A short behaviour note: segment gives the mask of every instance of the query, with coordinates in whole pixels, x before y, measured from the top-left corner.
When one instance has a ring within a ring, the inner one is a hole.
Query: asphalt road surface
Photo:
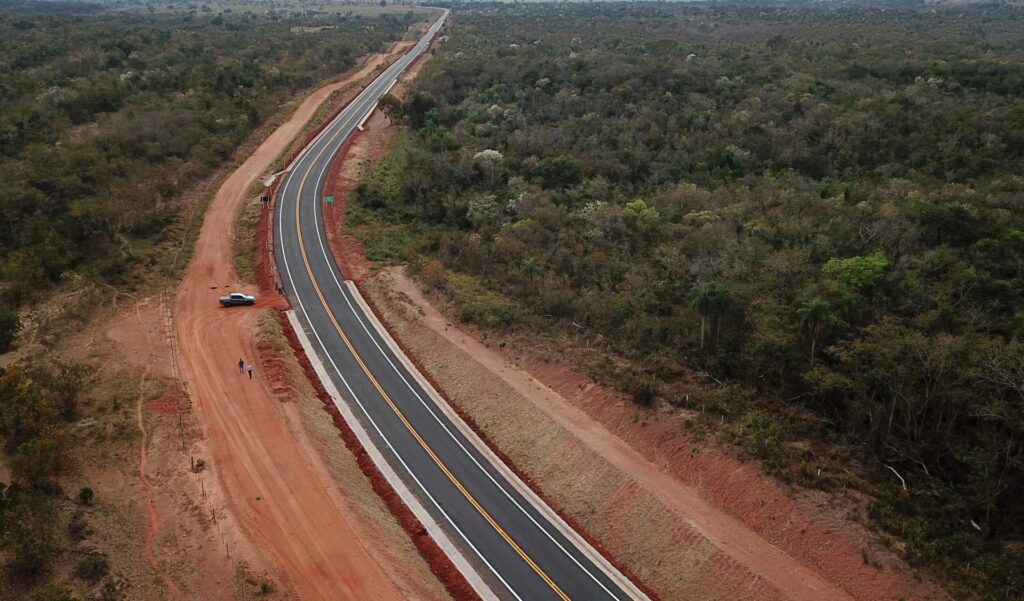
[[[297,158],[279,189],[275,212],[275,257],[288,298],[332,380],[382,455],[458,548],[497,598],[523,601],[573,599],[582,601],[644,599],[643,595],[578,537],[546,517],[507,479],[439,408],[399,360],[345,284],[327,246],[321,212],[323,184],[333,156],[398,77],[426,49],[448,15],[447,10],[418,43],[363,91]]]

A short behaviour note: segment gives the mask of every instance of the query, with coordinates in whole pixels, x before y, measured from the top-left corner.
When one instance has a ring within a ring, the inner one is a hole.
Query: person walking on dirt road
[[[245,364],[244,360],[240,358],[238,362],[238,365],[239,373],[243,373],[243,369],[245,365]]]
[[[252,378],[253,370],[253,366],[250,362],[246,367],[250,381]]]

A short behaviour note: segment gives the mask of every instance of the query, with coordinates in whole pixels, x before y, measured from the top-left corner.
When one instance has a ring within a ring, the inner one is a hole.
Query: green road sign
[[[324,202],[327,203],[333,203],[334,201],[334,196],[325,196],[324,198]]]

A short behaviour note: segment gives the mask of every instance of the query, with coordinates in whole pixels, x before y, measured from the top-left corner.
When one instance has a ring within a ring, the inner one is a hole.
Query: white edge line
[[[406,58],[410,53],[416,50],[416,46],[404,54],[361,90],[359,94],[348,103],[339,113],[337,117],[326,125],[299,153],[282,171],[291,171],[293,166],[297,164],[302,160],[312,147],[316,146],[319,142],[327,133],[340,119],[341,115],[350,106],[356,103],[379,78],[387,74],[402,60]],[[431,28],[436,27],[438,31],[443,22],[447,18],[449,11],[445,8],[445,12]],[[426,48],[422,48],[416,54],[417,57],[425,52]],[[423,38],[421,38],[419,43],[423,43]],[[403,66],[400,71],[404,71],[405,66]]]
[[[648,596],[614,566],[573,528],[510,469],[507,464],[498,458],[493,451],[443,398],[399,346],[368,305],[357,286],[351,280],[344,280],[344,283],[376,331],[407,370],[435,404],[493,467],[501,475],[544,517],[552,524],[586,557],[590,560],[628,595],[635,601],[650,601]]]
[[[294,310],[287,310],[286,315],[316,373],[319,380],[331,397],[333,403],[356,436],[360,443],[384,478],[408,508],[424,527],[429,535],[452,562],[476,593],[485,601],[499,601],[495,594],[413,494],[384,458],[346,402],[342,400],[340,395],[314,350]]]

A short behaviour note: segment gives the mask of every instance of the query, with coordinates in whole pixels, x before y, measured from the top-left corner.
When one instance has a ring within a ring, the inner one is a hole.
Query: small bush
[[[649,407],[653,404],[657,394],[657,391],[653,383],[647,379],[643,379],[636,382],[633,387],[632,394],[634,402],[643,407]]]
[[[98,555],[89,555],[82,559],[77,565],[74,572],[76,577],[92,585],[94,585],[108,575],[109,571],[109,563],[106,558]]]
[[[493,328],[510,326],[521,321],[521,317],[515,305],[503,297],[488,290],[478,278],[466,274],[450,272],[447,276],[447,288],[455,308],[456,314],[460,321]]]
[[[31,596],[31,601],[78,601],[78,599],[67,585],[63,583],[53,583],[37,589]]]
[[[8,560],[7,567],[15,577],[30,580],[39,576],[45,572],[48,567],[52,554],[51,549],[44,546],[32,546],[19,544]]]
[[[92,534],[92,530],[86,521],[84,512],[80,510],[74,513],[71,517],[68,524],[68,535],[71,540],[75,542],[79,542],[86,539]]]
[[[234,249],[234,261],[236,272],[243,281],[250,281],[255,278],[258,249],[256,248],[255,237],[263,206],[258,196],[249,199],[243,207],[239,220]]]
[[[94,491],[89,487],[82,487],[79,492],[78,496],[78,500],[80,504],[87,506],[91,506],[93,504],[94,496]]]
[[[99,594],[96,598],[96,601],[123,601],[126,597],[126,590],[130,584],[121,578],[107,578],[101,586]]]

